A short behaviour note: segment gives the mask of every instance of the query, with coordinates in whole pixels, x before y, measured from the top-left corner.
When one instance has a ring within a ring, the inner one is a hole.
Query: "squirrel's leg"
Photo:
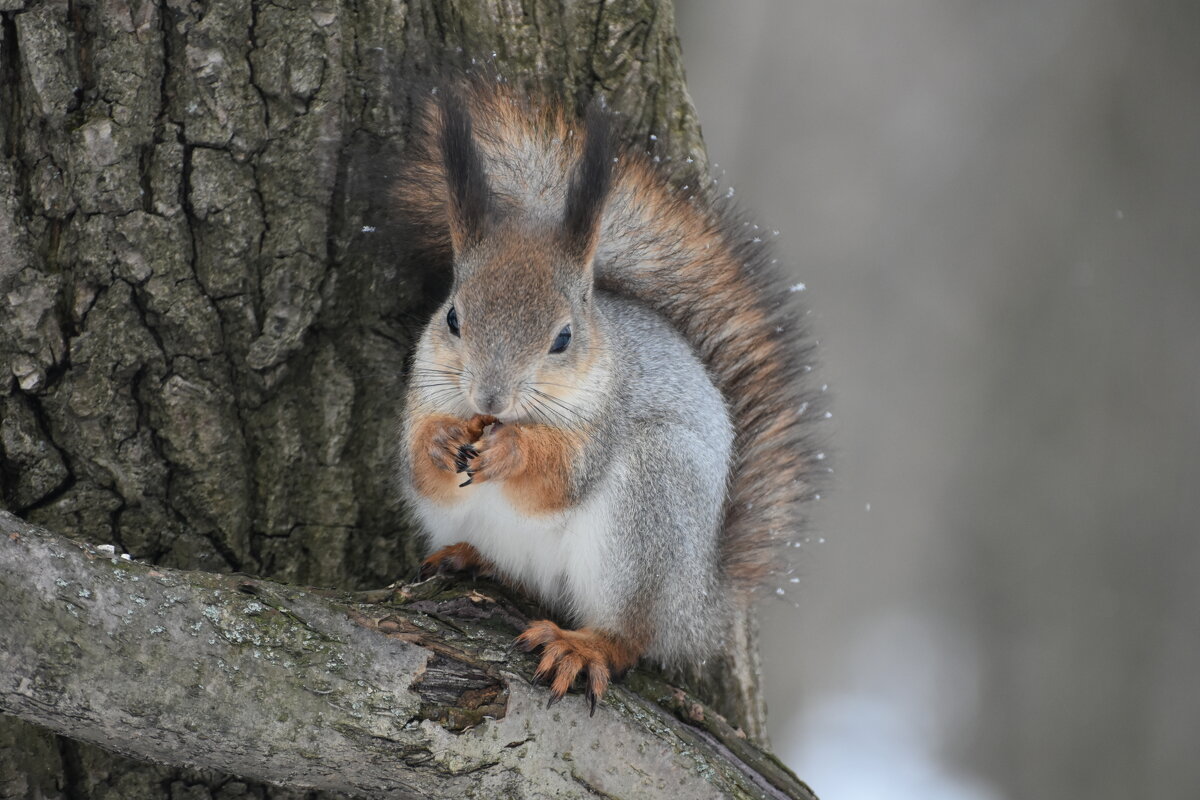
[[[421,564],[419,575],[420,580],[425,580],[437,574],[448,572],[469,572],[478,576],[494,576],[496,571],[493,563],[482,556],[476,548],[467,543],[461,542],[443,547],[428,556]]]
[[[516,641],[528,651],[542,647],[537,676],[549,679],[552,703],[562,697],[578,674],[584,673],[586,695],[593,708],[612,678],[632,667],[653,642],[656,653],[693,653],[698,662],[713,645],[724,614],[718,574],[719,530],[727,469],[728,447],[681,448],[680,441],[691,442],[692,429],[679,423],[643,428],[620,456],[629,469],[622,484],[605,499],[611,504],[606,522],[588,533],[604,539],[589,560],[597,574],[621,577],[625,590],[611,592],[602,604],[586,582],[574,589],[576,596],[594,603],[579,614],[586,627],[567,631],[548,621],[534,621]]]
[[[551,698],[548,705],[552,705],[562,699],[578,674],[584,673],[585,696],[590,705],[590,714],[594,715],[597,702],[602,696],[612,678],[618,678],[634,665],[644,650],[643,646],[628,639],[599,629],[587,627],[577,630],[567,630],[546,619],[532,622],[515,642],[527,652],[542,647],[542,656],[534,678],[546,678],[550,685]]]

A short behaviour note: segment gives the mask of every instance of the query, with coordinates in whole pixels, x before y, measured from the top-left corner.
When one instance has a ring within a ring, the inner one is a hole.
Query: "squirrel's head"
[[[576,419],[588,386],[593,380],[601,336],[593,309],[593,267],[605,201],[612,181],[612,150],[606,115],[594,104],[587,114],[582,150],[573,165],[561,207],[542,214],[493,194],[467,111],[451,96],[441,104],[440,146],[447,183],[447,207],[454,258],[453,288],[426,335],[440,369],[458,373],[454,379],[469,412],[492,415],[506,421],[526,419],[567,426]]]

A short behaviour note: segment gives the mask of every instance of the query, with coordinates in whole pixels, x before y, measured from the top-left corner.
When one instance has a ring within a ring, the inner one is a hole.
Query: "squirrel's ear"
[[[591,268],[599,238],[603,210],[611,187],[613,154],[609,116],[597,100],[593,100],[586,113],[584,150],[571,178],[567,193],[564,217],[564,236],[568,253],[587,269]]]
[[[459,98],[447,91],[441,103],[440,145],[448,190],[448,203],[447,207],[452,246],[455,254],[460,254],[483,237],[490,210],[491,195],[483,163],[474,141],[470,115]]]

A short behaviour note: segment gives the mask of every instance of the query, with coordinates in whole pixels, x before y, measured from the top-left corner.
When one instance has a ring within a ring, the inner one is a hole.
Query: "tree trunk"
[[[380,0],[305,2],[82,0],[0,0],[0,480],[2,506],[47,528],[107,543],[166,568],[255,574],[288,583],[357,589],[385,585],[416,567],[415,545],[387,480],[404,360],[425,315],[448,285],[445,273],[409,258],[391,227],[383,179],[403,146],[409,110],[405,81],[441,66],[487,62],[514,84],[582,100],[599,91],[628,118],[628,136],[655,136],[669,155],[704,160],[698,125],[686,92],[670,4],[657,2],[495,3]],[[287,797],[287,792],[126,761],[5,719],[0,726],[0,774],[20,774],[30,794],[51,797]],[[746,620],[744,646],[695,689],[754,738],[763,739],[763,711],[756,688],[752,623]]]

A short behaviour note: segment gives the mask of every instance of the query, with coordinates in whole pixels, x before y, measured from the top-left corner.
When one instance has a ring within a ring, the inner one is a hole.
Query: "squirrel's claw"
[[[468,461],[479,457],[479,451],[471,444],[464,444],[459,447],[455,456],[455,468],[456,473],[466,473],[468,477],[466,481],[459,485],[459,489],[472,484],[476,471],[471,469]]]
[[[594,717],[597,705],[598,697],[592,686],[592,682],[590,680],[585,691],[585,698],[589,705],[589,717]]]
[[[505,660],[509,659],[514,651],[521,645],[521,641],[519,638],[515,638],[510,641],[504,652],[504,656]],[[521,650],[527,650],[523,646]]]
[[[479,456],[478,452],[472,444],[463,444],[458,447],[454,457],[454,462],[456,469],[456,473],[469,472],[469,461]]]

